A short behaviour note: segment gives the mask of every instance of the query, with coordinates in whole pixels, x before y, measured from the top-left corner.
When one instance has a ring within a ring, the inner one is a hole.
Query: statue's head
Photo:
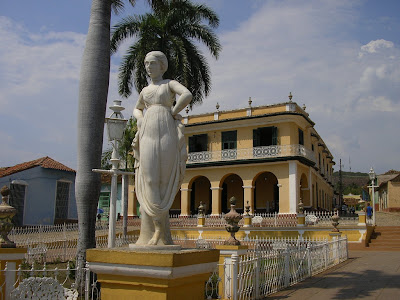
[[[145,62],[147,58],[151,56],[155,58],[159,61],[162,71],[162,73],[165,73],[167,71],[168,67],[168,61],[166,56],[163,52],[159,51],[152,51],[148,53],[147,53],[145,57]]]

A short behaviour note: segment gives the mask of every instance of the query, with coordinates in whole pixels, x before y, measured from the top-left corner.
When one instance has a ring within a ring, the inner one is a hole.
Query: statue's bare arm
[[[178,95],[179,95],[179,97],[176,102],[176,105],[172,108],[171,112],[173,116],[177,115],[180,111],[184,109],[191,101],[192,99],[192,95],[190,91],[184,86],[178,82],[174,80],[170,80],[169,84],[171,91]]]
[[[139,98],[133,111],[133,115],[136,119],[137,121],[137,125],[139,129],[143,118],[143,111],[145,107],[145,106],[142,93],[140,93]]]

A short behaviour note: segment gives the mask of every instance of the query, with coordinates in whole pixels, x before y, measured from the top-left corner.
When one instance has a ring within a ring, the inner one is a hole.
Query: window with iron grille
[[[277,145],[277,140],[278,132],[277,127],[266,127],[262,128],[258,128],[253,130],[253,147]]]
[[[222,145],[222,150],[235,149],[237,148],[237,132],[236,130],[234,131],[229,131],[223,132],[221,133]]]
[[[207,148],[208,138],[207,134],[202,134],[198,135],[194,135],[189,137],[189,153],[196,152],[200,152],[207,151]]]
[[[69,197],[70,183],[68,182],[61,181],[57,181],[56,203],[55,218],[56,219],[67,219],[68,217],[68,207]]]
[[[24,212],[25,197],[26,189],[26,185],[20,184],[10,184],[10,193],[9,204],[17,210],[17,214],[13,217],[12,221],[15,226],[23,226]]]

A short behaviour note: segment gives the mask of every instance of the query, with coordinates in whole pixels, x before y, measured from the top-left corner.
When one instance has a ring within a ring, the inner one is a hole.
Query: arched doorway
[[[169,211],[170,215],[177,215],[181,214],[181,193],[180,188],[178,192],[176,195],[173,203]]]
[[[208,178],[204,176],[199,176],[193,180],[190,186],[191,190],[190,201],[190,212],[193,216],[193,214],[197,214],[199,205],[201,200],[205,208],[205,214],[211,214],[211,184]]]
[[[243,181],[238,175],[234,174],[229,174],[222,182],[221,205],[222,213],[226,213],[230,211],[230,206],[229,199],[234,196],[237,200],[236,205],[236,209],[239,213],[243,213],[243,207],[244,209],[243,203],[244,199],[243,186]]]
[[[254,192],[254,213],[266,213],[279,212],[279,194],[278,179],[273,173],[269,172],[264,172],[257,175],[255,180],[254,187],[255,185]]]

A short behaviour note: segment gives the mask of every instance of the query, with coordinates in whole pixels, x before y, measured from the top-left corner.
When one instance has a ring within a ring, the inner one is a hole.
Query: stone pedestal
[[[205,216],[203,215],[201,216],[199,216],[198,219],[198,223],[197,227],[204,227],[205,223]]]
[[[249,215],[244,215],[244,226],[242,227],[250,227],[252,224],[251,220],[251,216]]]
[[[366,226],[366,213],[364,211],[360,211],[358,212],[359,220],[359,221],[357,225],[360,226]]]
[[[216,248],[220,250],[219,263],[219,275],[221,279],[219,286],[219,294],[222,295],[223,299],[237,299],[233,296],[237,293],[238,280],[237,282],[238,264],[239,256],[245,255],[247,253],[248,245],[217,245]],[[236,278],[236,280],[232,279]]]
[[[335,262],[335,264],[338,264],[340,261],[340,249],[339,238],[340,238],[342,233],[340,232],[331,232],[330,234],[329,232],[330,240],[331,240],[335,242],[333,245],[333,249],[332,250]]]
[[[119,248],[117,249],[89,249],[87,252],[87,260],[89,264],[89,269],[98,275],[98,280],[101,284],[101,295],[103,300],[114,299],[140,299],[169,300],[198,299],[204,300],[205,283],[216,268],[219,256],[219,250],[186,249],[178,251],[168,251],[162,250],[142,251],[125,248]]]
[[[0,272],[0,299],[3,300],[8,299],[7,295],[14,289],[14,284],[16,283],[18,271],[17,273],[16,271],[24,258],[27,252],[27,248],[0,248],[0,269],[3,270],[5,269],[7,263],[7,270],[12,270],[9,272]]]
[[[297,227],[304,227],[305,225],[305,215],[300,213],[298,214],[297,215]]]

